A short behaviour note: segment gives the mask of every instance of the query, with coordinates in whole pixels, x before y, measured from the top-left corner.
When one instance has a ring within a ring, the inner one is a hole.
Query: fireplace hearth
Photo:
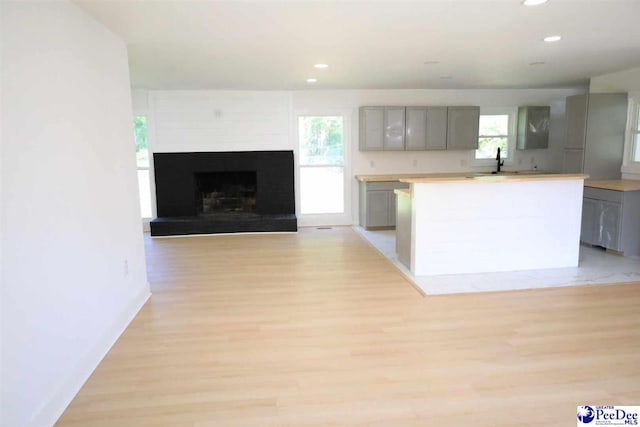
[[[182,153],[154,153],[157,211],[158,217],[151,221],[151,235],[158,236],[273,231],[297,231],[297,221],[295,211],[293,151],[258,151],[254,152],[204,152]]]

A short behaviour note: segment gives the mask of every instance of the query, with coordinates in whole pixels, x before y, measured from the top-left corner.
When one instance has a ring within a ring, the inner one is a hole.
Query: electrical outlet
[[[128,260],[125,259],[123,264],[123,268],[124,276],[128,276],[129,273],[129,269]]]
[[[530,158],[530,164],[534,165],[533,164],[535,163],[535,159],[532,155]]]
[[[216,109],[214,112],[215,117],[217,118],[221,118],[222,116],[223,115],[221,110],[220,109]]]
[[[370,160],[369,164],[371,168],[374,168],[375,166],[375,162],[372,160]]]
[[[418,161],[417,163],[417,159],[413,159],[412,163],[413,167],[417,167]]]
[[[467,161],[463,159],[461,160],[460,161],[460,166],[465,167],[467,165]]]
[[[522,157],[521,159],[520,157],[517,162],[519,164],[517,165],[522,165],[523,161]]]

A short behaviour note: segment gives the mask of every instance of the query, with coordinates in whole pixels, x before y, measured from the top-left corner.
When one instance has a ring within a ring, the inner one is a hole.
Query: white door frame
[[[295,111],[293,116],[292,137],[295,142],[294,146],[295,172],[296,212],[298,220],[298,225],[302,227],[311,226],[352,225],[351,208],[351,202],[352,186],[350,185],[351,169],[351,146],[352,124],[352,110],[336,108],[330,109],[317,109],[299,110]],[[339,214],[301,214],[300,169],[299,146],[299,128],[298,124],[300,116],[341,116],[343,120],[344,180],[344,212]]]

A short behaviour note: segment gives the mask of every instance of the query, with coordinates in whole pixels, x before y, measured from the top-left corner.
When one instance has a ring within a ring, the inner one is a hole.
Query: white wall
[[[152,91],[149,96],[150,119],[153,130],[153,152],[210,151],[286,150],[294,148],[289,138],[290,92],[216,91]]]
[[[590,83],[590,92],[594,93],[623,92],[640,91],[640,68],[636,68],[618,72],[592,77]]]
[[[349,161],[350,185],[347,192],[352,195],[349,204],[349,223],[357,221],[357,185],[352,176],[356,174],[410,173],[479,170],[488,168],[473,163],[473,151],[389,152],[359,152],[358,147],[358,108],[363,105],[479,105],[483,107],[516,107],[522,105],[550,105],[552,109],[550,148],[546,150],[517,151],[512,169],[530,169],[535,165],[540,169],[560,171],[564,141],[564,100],[566,96],[585,92],[585,89],[528,89],[524,90],[347,90],[331,91],[317,90],[288,92],[196,91],[150,91],[149,100],[150,144],[154,152],[191,151],[296,150],[296,120],[298,114],[346,114],[351,124]]]
[[[136,187],[131,101],[126,47],[119,39],[71,3],[65,1],[43,2],[2,2],[3,14],[1,34],[3,40],[2,63],[2,251],[4,255],[2,277],[1,334],[2,348],[1,425],[8,427],[52,425],[149,295]]]

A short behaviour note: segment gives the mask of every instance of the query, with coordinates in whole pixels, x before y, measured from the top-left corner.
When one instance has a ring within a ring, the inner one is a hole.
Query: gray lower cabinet
[[[391,228],[396,226],[396,196],[393,190],[397,188],[409,188],[409,184],[395,181],[386,181],[382,182],[360,182],[360,196],[359,211],[360,225],[365,228]]]
[[[478,148],[478,142],[480,108],[472,106],[465,106],[461,107],[448,107],[447,134],[447,150],[469,150]]]
[[[640,255],[640,211],[640,191],[618,191],[585,187],[584,192],[581,231],[581,242],[602,247],[620,252],[627,256]]]
[[[409,269],[411,269],[411,246],[412,224],[412,201],[410,195],[399,193],[396,198],[396,217],[397,221],[396,226],[396,251],[399,261]]]

